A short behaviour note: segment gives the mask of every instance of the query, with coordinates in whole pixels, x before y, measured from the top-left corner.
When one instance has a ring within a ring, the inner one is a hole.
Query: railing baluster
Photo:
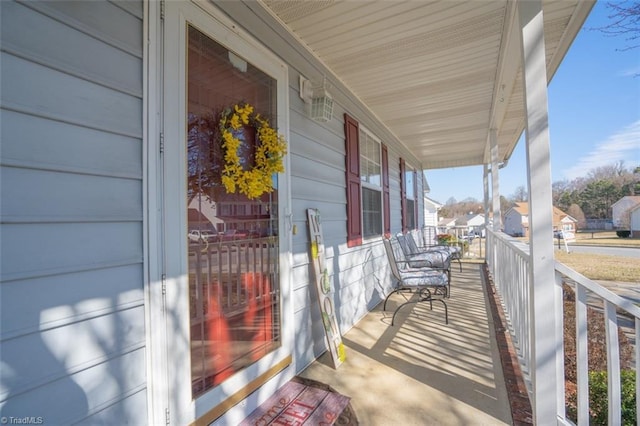
[[[635,370],[636,374],[635,375],[636,381],[635,385],[636,393],[636,424],[640,424],[640,318],[636,318],[635,321]]]
[[[605,315],[605,327],[607,344],[608,396],[608,423],[611,425],[621,424],[621,391],[620,362],[618,328],[616,306],[612,303],[608,301],[604,301]]]
[[[575,290],[576,299],[575,303],[576,319],[576,352],[577,396],[578,425],[589,424],[589,401],[588,364],[588,333],[587,310],[587,296],[585,288],[577,283]]]
[[[566,418],[565,382],[564,378],[565,374],[564,358],[565,358],[564,344],[560,344],[558,348],[559,354],[556,358],[556,369],[558,377],[557,384],[557,399],[558,415],[562,418]],[[556,318],[564,318],[563,280],[561,275],[556,272],[555,275],[554,300],[556,301]],[[563,343],[564,327],[564,321],[556,321],[556,337],[558,341]]]

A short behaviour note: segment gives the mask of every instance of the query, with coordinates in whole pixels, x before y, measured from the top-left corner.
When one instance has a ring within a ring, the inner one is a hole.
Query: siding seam
[[[53,269],[42,271],[28,271],[31,272],[38,272],[30,275],[24,272],[5,275],[0,275],[0,283],[4,284],[9,282],[63,275],[79,273],[80,272],[88,272],[105,269],[117,268],[125,266],[130,266],[143,264],[143,259],[136,257],[137,258],[124,259],[118,262],[113,262],[95,263],[83,268],[78,266]]]
[[[146,382],[133,388],[128,391],[124,391],[119,394],[122,398],[115,398],[111,400],[104,403],[100,404],[95,408],[89,411],[88,415],[78,420],[74,420],[71,424],[73,425],[80,424],[85,424],[88,419],[93,416],[101,412],[106,410],[115,405],[143,391],[146,391],[147,387]]]
[[[51,62],[43,58],[40,58],[34,55],[30,55],[9,46],[5,43],[0,51],[4,53],[44,67],[72,77],[104,87],[108,89],[141,99],[143,95],[142,90],[132,90],[116,84],[109,84],[109,80],[97,78],[95,75],[85,74],[75,71],[71,68],[58,65]]]
[[[139,223],[143,221],[142,216],[107,216],[101,217],[94,215],[89,217],[83,216],[70,216],[58,217],[42,215],[43,216],[26,216],[2,215],[0,218],[0,224],[10,224],[14,225],[31,224],[42,224],[83,223]]]
[[[107,356],[99,357],[83,363],[79,366],[71,367],[67,367],[59,372],[53,373],[41,378],[43,380],[36,380],[22,386],[16,388],[12,388],[10,394],[10,398],[14,398],[18,396],[62,379],[69,378],[73,375],[89,369],[94,368],[111,360],[119,358],[123,356],[145,348],[144,338],[141,342],[127,346],[126,351],[122,351],[118,353],[112,353],[113,356]],[[0,404],[8,399],[7,394],[0,396]],[[145,387],[147,385],[138,385]],[[119,400],[125,399],[121,397]],[[123,395],[123,392],[118,395]]]
[[[88,176],[104,177],[117,179],[141,181],[143,177],[142,173],[137,174],[133,173],[113,172],[109,173],[105,171],[101,172],[95,172],[94,169],[75,167],[54,167],[58,165],[52,165],[47,163],[29,162],[3,157],[0,161],[0,166],[14,168],[61,173]]]
[[[119,304],[111,308],[105,308],[72,316],[67,318],[51,321],[47,323],[41,324],[38,327],[34,326],[11,330],[8,332],[4,332],[0,340],[1,344],[19,338],[28,336],[32,334],[41,333],[49,331],[101,317],[133,309],[140,307],[144,307],[144,299],[140,300]]]
[[[140,59],[143,57],[143,49],[139,50],[109,37],[96,31],[91,31],[89,27],[76,19],[53,9],[45,7],[35,2],[28,2],[21,0],[16,0],[16,3],[20,4],[64,25],[74,29],[85,35],[102,42],[118,50],[122,51]],[[118,9],[125,11],[131,16],[136,17],[119,6]],[[140,25],[140,32],[142,32],[142,22]]]
[[[105,133],[142,140],[142,132],[138,134],[116,131],[112,129],[96,126],[88,126],[79,121],[75,121],[51,114],[47,114],[41,111],[25,108],[20,105],[17,106],[14,104],[3,101],[1,110],[4,110],[41,118],[61,123],[69,124],[77,127],[100,131]]]

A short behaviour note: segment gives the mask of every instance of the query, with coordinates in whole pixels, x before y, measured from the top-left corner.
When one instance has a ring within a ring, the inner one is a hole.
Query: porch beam
[[[556,300],[554,273],[554,254],[552,228],[552,205],[548,115],[547,79],[542,4],[542,0],[519,0],[518,4],[526,118],[526,153],[529,205],[530,283],[530,295],[532,303],[531,316],[532,356],[530,369],[533,388],[534,424],[556,424],[558,412],[558,398],[556,397],[558,377],[556,360],[561,340],[556,335],[558,318],[549,312],[557,312],[555,305],[562,302]]]

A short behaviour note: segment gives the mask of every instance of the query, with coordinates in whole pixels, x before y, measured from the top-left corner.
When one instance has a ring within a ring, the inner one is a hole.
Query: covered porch
[[[530,268],[530,253],[527,245],[504,234],[489,231],[486,259],[465,259],[461,271],[452,270],[452,296],[447,301],[449,309],[449,324],[445,324],[443,307],[435,303],[431,311],[426,303],[409,304],[400,311],[393,326],[391,320],[394,308],[416,295],[400,294],[393,296],[385,312],[381,303],[342,337],[348,353],[346,362],[337,369],[333,369],[326,353],[304,370],[299,376],[325,383],[338,392],[348,396],[360,424],[375,425],[408,424],[539,424],[534,417],[535,388],[545,387],[557,404],[557,424],[589,424],[589,386],[588,346],[600,344],[589,322],[600,321],[606,332],[603,348],[606,352],[608,424],[622,424],[621,371],[630,368],[637,372],[640,366],[640,309],[632,301],[584,277],[561,263],[556,263],[548,315],[558,319],[555,330],[537,338],[533,332],[532,279],[527,273]],[[575,400],[566,400],[565,375],[571,368],[565,364],[564,355],[567,335],[562,331],[564,321],[575,321],[575,348],[577,384]],[[535,383],[537,340],[545,340],[555,351],[546,355],[555,366],[554,376],[547,377],[544,383]],[[620,341],[624,332],[634,347],[630,366]],[[575,308],[555,301],[565,300],[562,287],[570,288]],[[602,312],[603,316],[593,316],[593,309]],[[640,399],[636,391],[635,404],[640,407]]]
[[[427,424],[465,425],[470,424],[514,424],[512,417],[499,346],[496,339],[494,321],[482,262],[464,262],[462,273],[455,267],[452,276],[452,296],[447,301],[449,309],[449,325],[445,324],[443,307],[436,303],[430,311],[428,303],[418,303],[405,306],[391,327],[391,317],[395,308],[413,294],[399,294],[392,296],[385,312],[380,305],[343,336],[348,358],[338,369],[332,369],[327,352],[299,375],[328,384],[336,391],[351,398],[351,406],[361,425]],[[530,419],[530,410],[520,410],[520,420]],[[506,376],[513,381],[512,373],[507,369]]]
[[[536,0],[525,1],[402,3],[373,2],[363,9],[346,2],[301,3],[265,0],[269,10],[325,65],[332,95],[340,102],[348,88],[383,124],[390,138],[399,138],[407,149],[421,161],[422,170],[483,165],[485,224],[488,236],[484,251],[488,269],[508,321],[504,326],[515,340],[517,365],[532,407],[530,421],[536,424],[572,424],[567,417],[564,390],[562,285],[567,279],[575,283],[578,296],[578,424],[588,423],[587,321],[584,294],[589,291],[601,297],[607,313],[609,370],[609,423],[620,423],[620,372],[615,317],[615,308],[623,308],[639,321],[638,311],[562,265],[555,264],[553,251],[550,152],[547,86],[593,6],[593,1],[544,2]],[[463,273],[454,275],[449,328],[439,318],[436,306],[433,312],[418,304],[409,309],[398,326],[391,327],[389,315],[376,308],[344,335],[352,361],[334,372],[319,358],[303,374],[324,381],[354,398],[354,405],[365,424],[414,424],[513,423],[504,387],[504,381],[484,295],[480,265],[466,264]],[[506,166],[522,135],[526,146],[531,238],[525,247],[501,233],[500,170]]]

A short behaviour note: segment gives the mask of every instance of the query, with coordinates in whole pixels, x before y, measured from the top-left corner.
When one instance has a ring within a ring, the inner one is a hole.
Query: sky
[[[586,177],[590,170],[622,161],[626,168],[632,168],[640,165],[640,48],[620,51],[631,44],[624,36],[608,36],[600,31],[589,29],[603,27],[612,21],[607,17],[614,12],[606,6],[606,1],[600,0],[595,5],[549,85],[548,97],[549,107],[549,126],[552,182]],[[444,204],[453,197],[457,202],[471,197],[483,201],[483,166],[426,170],[425,174],[431,190],[427,197]],[[515,193],[518,187],[527,188],[524,132],[506,167],[499,171],[500,194],[509,197]]]

